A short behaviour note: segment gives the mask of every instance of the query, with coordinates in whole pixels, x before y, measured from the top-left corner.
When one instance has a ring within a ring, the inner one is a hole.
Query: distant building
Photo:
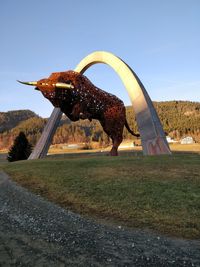
[[[191,136],[187,136],[187,137],[182,138],[180,142],[182,144],[193,144],[194,142],[193,138]]]
[[[177,143],[178,141],[173,140],[170,136],[166,136],[166,139],[168,143]]]
[[[76,149],[80,148],[79,144],[66,144],[68,145],[64,145],[63,144],[62,149]]]

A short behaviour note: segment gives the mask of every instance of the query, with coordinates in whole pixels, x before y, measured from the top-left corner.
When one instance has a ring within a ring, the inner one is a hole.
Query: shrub
[[[28,141],[24,133],[25,132],[20,132],[18,136],[15,138],[13,146],[9,149],[7,160],[11,162],[21,160],[26,160],[29,156],[31,154],[32,148],[31,144]]]

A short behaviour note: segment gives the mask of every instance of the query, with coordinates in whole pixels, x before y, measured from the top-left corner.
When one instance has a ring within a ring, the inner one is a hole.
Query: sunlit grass
[[[175,154],[171,156],[157,156],[145,157],[140,154],[128,153],[123,152],[120,157],[110,157],[99,154],[81,154],[63,155],[51,157],[44,160],[36,160],[19,162],[6,164],[2,166],[5,171],[10,174],[12,178],[20,184],[62,206],[80,213],[98,218],[103,218],[107,220],[132,227],[147,228],[152,229],[166,234],[192,238],[200,238],[200,155],[196,154]]]

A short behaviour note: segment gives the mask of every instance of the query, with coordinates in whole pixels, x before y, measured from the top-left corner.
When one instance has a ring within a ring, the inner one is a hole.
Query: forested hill
[[[163,102],[153,102],[154,106],[156,109],[162,124],[165,132],[166,132],[172,137],[179,140],[182,136],[189,135],[194,136],[195,134],[196,141],[200,141],[200,102],[180,101],[167,101]],[[136,123],[133,119],[132,107],[127,107],[127,115],[129,123],[130,123],[134,129],[136,127]]]
[[[193,137],[196,142],[200,142],[200,102],[178,101],[169,101],[165,102],[153,102],[159,116],[165,132],[176,140],[188,135]],[[21,110],[19,111],[12,111],[5,113],[0,113],[0,127],[1,131],[0,136],[0,149],[9,147],[20,131],[24,131],[30,142],[34,145],[40,136],[46,122],[46,120],[41,118],[31,111],[27,110]],[[91,123],[87,120],[81,120],[72,124],[69,119],[64,116],[57,130],[53,140],[54,144],[64,143],[85,142],[97,141],[104,146],[108,141],[107,135],[103,131],[99,122],[94,120]],[[131,129],[138,133],[137,126],[132,107],[126,107],[127,119]],[[123,135],[124,139],[133,139],[133,137],[125,128]]]
[[[200,127],[200,102],[178,101],[171,101],[169,102],[154,102],[154,105],[159,115],[160,119],[162,122],[164,128],[167,132],[171,132],[176,129],[185,133],[197,131]]]
[[[7,131],[13,128],[19,124],[19,123],[32,117],[38,117],[35,113],[29,110],[15,110],[17,111],[0,112],[0,133]]]

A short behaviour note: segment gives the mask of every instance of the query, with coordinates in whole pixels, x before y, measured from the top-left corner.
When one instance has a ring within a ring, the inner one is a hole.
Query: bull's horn
[[[55,84],[55,87],[58,88],[63,88],[72,89],[75,87],[71,84],[70,84],[58,82],[58,83]]]
[[[23,84],[33,86],[37,86],[37,82],[24,82],[17,80],[18,82]]]

